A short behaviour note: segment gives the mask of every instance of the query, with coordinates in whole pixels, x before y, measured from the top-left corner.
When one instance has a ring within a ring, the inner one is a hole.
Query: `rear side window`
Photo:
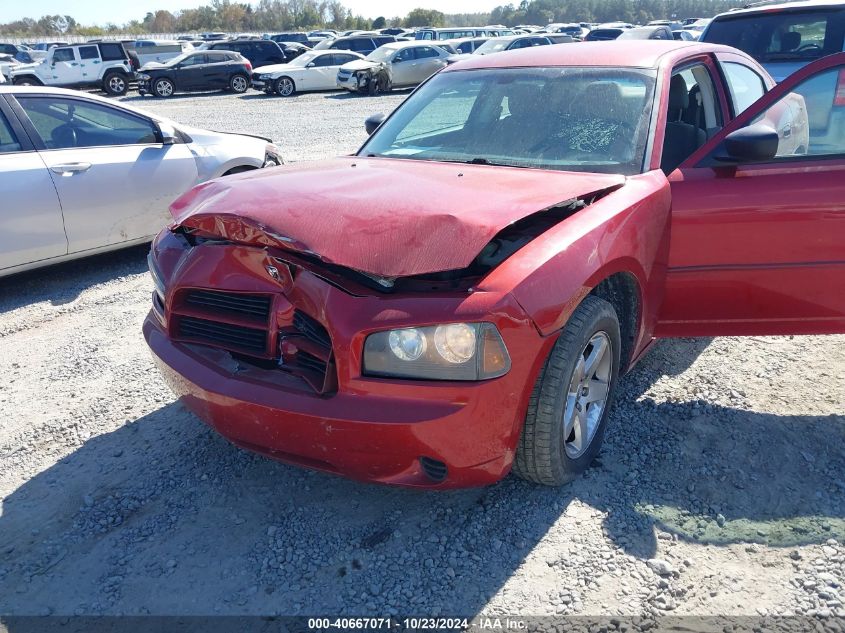
[[[74,61],[74,54],[73,49],[68,48],[64,48],[60,49],[58,47],[53,53],[53,62],[70,62]]]
[[[358,58],[354,56],[346,54],[336,54],[332,56],[333,60],[333,65],[342,65],[348,63]]]
[[[0,112],[0,154],[19,151],[22,149],[13,133],[9,124],[4,115]]]
[[[363,52],[372,51],[376,47],[372,39],[366,38],[359,38],[351,41],[351,50],[358,52],[365,51]]]
[[[98,50],[96,46],[84,46],[79,48],[80,59],[84,60],[91,59],[96,59],[99,57]]]
[[[374,40],[377,47],[389,43],[396,41],[395,37],[391,36],[384,36],[380,37],[375,37]]]
[[[734,114],[738,115],[764,95],[766,91],[766,87],[764,81],[757,73],[747,66],[737,63],[727,62],[722,64],[734,108]]]
[[[718,19],[713,21],[706,32],[704,39],[708,42],[728,45],[741,49],[759,61],[770,62],[797,60],[810,60],[842,51],[845,32],[845,10],[784,11],[772,13],[756,13]]]
[[[427,47],[419,47],[415,49],[417,59],[433,58],[440,57],[439,52],[435,49],[431,47],[425,46]]]
[[[118,43],[103,43],[99,44],[100,54],[103,61],[113,61],[127,59],[122,45]]]
[[[219,52],[215,52],[206,54],[207,63],[218,63],[227,62],[231,59],[229,55],[225,53]]]

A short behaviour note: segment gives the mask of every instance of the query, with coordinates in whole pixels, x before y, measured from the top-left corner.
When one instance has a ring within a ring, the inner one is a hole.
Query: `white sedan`
[[[264,66],[254,69],[252,85],[255,89],[288,97],[298,92],[332,90],[337,90],[336,78],[338,69],[346,63],[364,59],[361,54],[350,51],[329,49],[305,52],[288,63]]]
[[[451,53],[444,49],[421,40],[387,43],[371,53],[363,60],[353,61],[341,67],[337,75],[337,85],[353,92],[362,92],[368,88],[372,95],[374,86],[379,86],[379,90],[392,88],[416,86],[447,65],[447,59]],[[385,76],[380,82],[370,81],[380,75]]]
[[[211,132],[182,125],[95,95],[64,89],[2,85],[0,89],[0,190],[3,200],[0,210],[0,276],[148,241],[172,220],[168,210],[170,202],[195,185],[213,178],[282,163],[277,150],[270,140],[251,136]]]

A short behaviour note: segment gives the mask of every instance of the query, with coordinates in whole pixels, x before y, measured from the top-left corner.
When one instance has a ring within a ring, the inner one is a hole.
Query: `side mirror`
[[[764,123],[757,123],[733,132],[725,137],[723,145],[727,156],[716,156],[717,160],[729,162],[753,162],[769,160],[776,156],[779,143],[779,137],[777,131]]]
[[[380,113],[372,115],[365,120],[365,128],[368,134],[368,135],[372,135],[376,130],[384,121],[386,118],[385,114]]]
[[[176,143],[178,139],[178,133],[174,127],[166,123],[158,123],[158,129],[162,145],[172,145]]]

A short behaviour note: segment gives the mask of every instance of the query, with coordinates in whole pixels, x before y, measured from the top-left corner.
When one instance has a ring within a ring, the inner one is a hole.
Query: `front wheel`
[[[590,294],[574,311],[555,344],[533,389],[513,468],[514,473],[526,480],[556,487],[569,482],[587,469],[600,450],[619,373],[621,342],[618,316],[612,305]]]
[[[41,86],[44,84],[40,80],[35,77],[31,76],[23,76],[19,77],[15,77],[13,80],[13,85],[24,86]]]
[[[249,78],[244,75],[237,74],[230,77],[229,87],[233,92],[238,93],[243,93],[247,91],[249,87]]]
[[[279,95],[285,97],[291,96],[295,93],[296,89],[294,81],[288,77],[280,77],[275,82],[274,91]]]
[[[172,81],[166,78],[161,78],[154,81],[152,88],[154,94],[159,97],[169,97],[173,95],[175,86]]]
[[[108,94],[114,96],[121,96],[127,93],[128,87],[128,82],[126,77],[120,73],[114,72],[105,74],[103,81],[103,90]]]

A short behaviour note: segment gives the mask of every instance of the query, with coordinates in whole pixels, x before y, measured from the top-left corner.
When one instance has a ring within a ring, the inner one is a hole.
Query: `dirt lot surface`
[[[446,493],[420,492],[365,485],[272,462],[230,446],[175,402],[154,368],[140,331],[152,291],[144,247],[0,280],[0,614],[392,614],[712,614],[845,613],[845,336],[664,341],[623,382],[601,459],[582,479],[563,489],[538,488],[511,477],[491,488]],[[353,151],[363,137],[364,116],[396,106],[402,95],[371,99],[317,94],[292,99],[212,95],[141,101],[143,106],[189,124],[272,135],[292,161]]]

